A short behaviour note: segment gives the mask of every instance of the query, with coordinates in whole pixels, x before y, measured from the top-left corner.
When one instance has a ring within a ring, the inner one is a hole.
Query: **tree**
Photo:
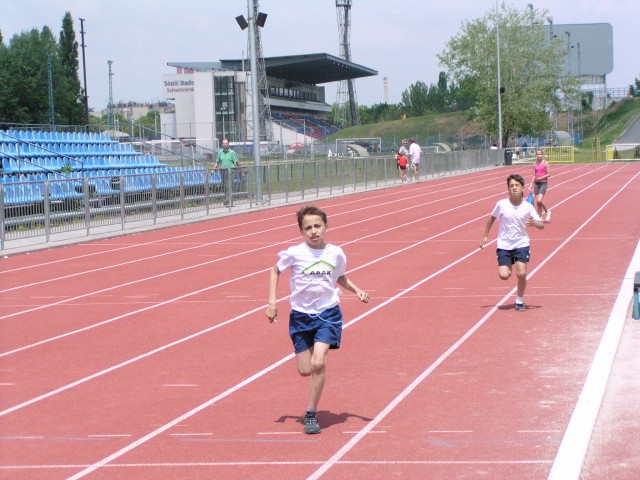
[[[521,12],[503,3],[499,12],[490,11],[483,18],[462,24],[460,33],[448,41],[445,50],[437,57],[457,83],[474,89],[477,101],[476,110],[478,119],[488,131],[498,132],[496,26],[498,22],[500,42],[500,77],[504,92],[501,96],[503,147],[506,147],[509,137],[518,134],[539,135],[551,127],[549,112],[558,110],[562,102],[568,107],[577,101],[577,81],[570,77],[562,77],[566,48],[561,40],[550,38],[544,28],[544,23],[549,14],[545,11],[539,11],[530,7]]]
[[[71,15],[67,12],[64,17],[59,44],[47,25],[40,31],[36,29],[13,36],[7,48],[0,37],[0,111],[0,122],[7,123],[38,124],[48,124],[50,120],[49,109],[53,107],[56,124],[84,124],[84,107],[82,91],[78,77],[78,45],[76,41]],[[53,105],[51,105],[49,91],[50,80],[53,86]],[[51,77],[49,73],[49,62],[51,66]]]
[[[633,84],[629,86],[629,92],[630,96],[635,97],[636,97],[640,96],[640,78],[636,78]]]
[[[358,105],[358,113],[361,124],[368,124],[401,119],[402,111],[400,106],[396,104],[379,103],[371,106],[371,107]]]
[[[426,114],[428,110],[427,107],[427,100],[429,89],[425,83],[421,81],[417,81],[401,94],[401,105],[406,111],[405,113],[410,116],[422,116]]]
[[[56,110],[58,121],[64,124],[71,125],[81,125],[85,123],[84,114],[84,95],[80,83],[78,75],[79,64],[78,57],[78,43],[75,38],[75,33],[73,27],[73,21],[70,12],[66,12],[62,21],[62,28],[59,38],[59,70],[54,87],[57,101]]]
[[[48,72],[48,60],[50,55],[56,56],[56,41],[49,28],[45,26],[41,33],[36,29],[14,35],[9,46],[2,55],[2,64],[0,70],[4,80],[0,102],[1,120],[7,123],[48,123],[49,115]]]

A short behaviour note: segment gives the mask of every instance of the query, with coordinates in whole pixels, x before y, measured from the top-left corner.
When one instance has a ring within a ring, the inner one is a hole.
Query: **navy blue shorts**
[[[316,342],[321,342],[329,344],[331,349],[338,349],[340,346],[342,327],[343,323],[342,314],[339,305],[325,310],[318,314],[308,314],[293,310],[291,311],[289,319],[289,332],[294,348],[296,354],[312,348]]]
[[[510,266],[517,262],[528,263],[530,258],[530,247],[529,246],[511,250],[497,249],[496,252],[499,267],[500,266]]]

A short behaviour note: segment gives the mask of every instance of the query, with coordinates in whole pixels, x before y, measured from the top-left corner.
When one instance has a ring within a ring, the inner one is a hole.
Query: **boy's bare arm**
[[[484,232],[483,236],[480,242],[480,248],[482,249],[486,244],[488,240],[488,236],[492,226],[496,218],[490,215],[487,221]]]
[[[277,288],[280,272],[277,266],[275,266],[270,270],[269,277],[269,286],[268,305],[265,314],[271,323],[277,322]]]
[[[339,277],[337,281],[338,285],[353,293],[357,296],[359,300],[367,304],[369,300],[369,295],[365,292],[360,289],[345,275]]]

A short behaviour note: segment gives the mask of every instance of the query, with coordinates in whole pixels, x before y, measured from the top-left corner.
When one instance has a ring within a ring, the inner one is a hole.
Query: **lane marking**
[[[170,243],[179,244],[174,240],[221,231],[238,227],[242,227],[259,223],[264,223],[265,219],[260,217],[260,219],[231,224],[226,226],[201,230],[194,232],[173,236],[163,238],[142,243],[138,243],[121,247],[89,253],[61,259],[0,271],[0,274],[11,273],[17,271],[52,265],[53,264],[82,259],[94,256],[110,254],[119,251],[133,249],[137,247],[145,247],[165,243]],[[395,190],[390,192],[381,194],[379,191],[375,192],[376,198],[385,197],[401,196],[401,190]],[[491,177],[497,176],[494,170],[490,170],[480,175],[473,175],[472,178]],[[457,183],[459,179],[468,180],[460,175],[450,180],[441,182],[440,185],[447,185],[447,183]],[[347,205],[366,200],[367,197],[358,199],[354,202],[353,200],[337,203],[337,206]],[[273,217],[267,217],[268,220],[276,220],[290,217],[290,212]],[[408,198],[414,198],[434,193],[433,190],[419,195],[403,196],[402,201]],[[90,242],[74,244],[78,247],[89,247],[99,242]],[[116,243],[109,243],[105,241],[100,243],[102,245],[119,245]],[[467,184],[487,182],[481,179]],[[362,197],[368,192],[359,192]],[[206,245],[206,244],[192,242],[191,244]],[[342,215],[345,213],[338,213],[334,215]],[[211,220],[219,220],[216,217]],[[0,289],[0,294],[4,291]],[[451,188],[443,190],[444,192]]]
[[[251,382],[265,374],[269,371],[279,366],[294,357],[292,353],[290,356],[285,357],[271,366],[255,374],[226,392],[212,399],[208,402],[185,414],[169,424],[168,424],[140,439],[139,441],[135,442],[129,446],[119,452],[117,452],[111,456],[96,464],[90,466],[88,470],[93,471],[101,466],[105,465],[107,463],[111,460],[116,458],[139,445],[147,441],[160,433],[165,430],[185,419],[193,415],[202,409],[207,407],[214,403],[219,399],[232,393],[247,384]],[[459,262],[464,260],[471,255],[477,253],[477,250],[474,251],[467,255],[462,259],[449,265],[449,266],[445,268],[440,270],[435,274],[427,278],[422,280],[419,284],[423,283],[434,276],[446,270]],[[346,325],[345,324],[345,328],[350,325],[354,323],[364,317],[366,315],[362,315]],[[83,471],[71,478],[79,478],[90,472],[88,471],[82,475]],[[397,295],[385,303],[389,303],[399,297],[401,295]],[[504,298],[507,298],[516,290],[514,289]],[[554,251],[554,255],[564,244],[564,243]],[[254,312],[261,309],[265,307],[262,306],[254,310]],[[220,326],[215,326],[213,328],[217,328]],[[372,314],[377,308],[371,312]],[[537,271],[537,268],[532,274]],[[539,268],[544,264],[543,262]],[[363,269],[364,267],[358,267]],[[336,460],[334,464],[338,461]],[[248,312],[249,313],[254,313],[252,312]],[[368,430],[371,431],[371,428]]]
[[[285,466],[309,466],[320,465],[322,461],[307,460],[309,461],[253,461],[231,462],[191,462],[179,463],[175,462],[157,463],[123,463],[106,465],[105,468],[115,469],[138,468],[161,468],[216,467]],[[337,464],[341,465],[443,465],[542,465],[551,464],[552,460],[536,460],[524,459],[522,460],[416,460],[356,460],[342,461]],[[84,468],[87,464],[64,464],[56,465],[50,464],[48,465],[14,465],[0,466],[0,470],[35,470]]]
[[[579,479],[600,409],[624,326],[632,299],[634,272],[640,270],[640,240],[622,282],[619,293],[610,315],[604,332],[589,370],[584,384],[567,426],[549,474],[548,480],[575,480]]]
[[[497,311],[498,307],[504,304],[516,291],[518,287],[514,287],[511,291],[465,334],[448,349],[391,402],[366,426],[354,437],[329,459],[315,472],[307,478],[311,480],[315,480],[319,478],[366,436],[375,426],[394,410],[397,405],[416,388],[442,363],[454,352]],[[526,278],[531,278],[542,268],[584,228],[633,181],[640,175],[639,171],[634,175],[586,220],[542,261]],[[556,480],[565,480],[569,477],[559,475]],[[573,446],[568,444],[566,448],[570,450]],[[563,200],[567,201],[577,194]],[[590,429],[587,438],[591,438]]]

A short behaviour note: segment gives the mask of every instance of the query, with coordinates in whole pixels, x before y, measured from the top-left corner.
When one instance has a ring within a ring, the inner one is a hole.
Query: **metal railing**
[[[300,203],[318,198],[386,187],[400,184],[395,158],[388,155],[372,157],[350,157],[290,162],[269,162],[259,166],[247,166],[231,170],[228,182],[222,172],[203,168],[152,171],[136,174],[126,174],[126,170],[119,171],[75,172],[73,179],[49,175],[46,180],[34,181],[27,176],[5,176],[0,183],[0,250],[7,252],[13,248],[69,240],[75,242],[92,235],[112,235],[179,222],[191,221],[235,211],[245,211],[275,204]],[[423,155],[420,167],[420,179],[488,168],[502,164],[502,150],[475,150]]]

